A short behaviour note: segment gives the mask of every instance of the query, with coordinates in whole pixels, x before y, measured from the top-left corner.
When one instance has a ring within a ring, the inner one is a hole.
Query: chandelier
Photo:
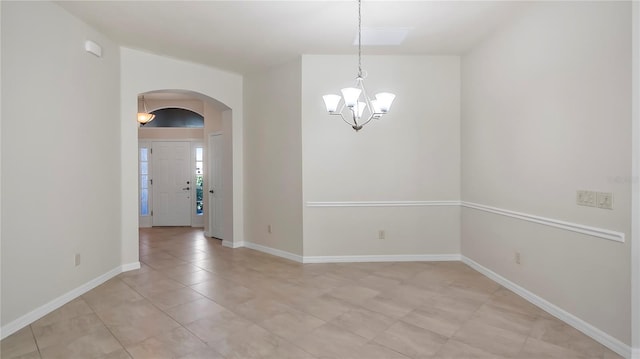
[[[137,121],[143,126],[150,122],[151,121],[155,118],[155,115],[148,112],[146,107],[146,103],[143,94],[142,99],[142,101],[144,112],[138,112],[137,117],[138,115],[138,117]]]
[[[339,116],[356,131],[360,130],[373,119],[379,119],[385,114],[389,112],[392,103],[395,98],[395,94],[384,92],[376,94],[374,99],[369,98],[364,86],[364,78],[362,68],[362,43],[361,39],[362,35],[361,24],[361,0],[358,0],[358,71],[356,79],[355,87],[345,88],[341,90],[342,96],[331,94],[323,96],[324,103],[329,114]],[[345,116],[344,111],[346,106],[349,110]]]

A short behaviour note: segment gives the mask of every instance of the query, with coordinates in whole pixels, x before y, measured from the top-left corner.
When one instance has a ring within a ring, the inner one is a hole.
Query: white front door
[[[153,142],[152,152],[153,170],[153,226],[189,226],[191,222],[191,187],[192,189],[190,170],[190,142]]]
[[[223,239],[223,233],[222,228],[223,218],[222,177],[222,134],[211,134],[209,138],[209,158],[210,160],[209,173],[209,232],[210,236],[221,239]]]

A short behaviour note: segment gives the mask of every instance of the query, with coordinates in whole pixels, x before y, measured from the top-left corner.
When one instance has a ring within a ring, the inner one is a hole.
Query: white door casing
[[[192,183],[190,169],[190,142],[158,142],[154,141],[152,149],[153,172],[153,226],[189,226],[191,222],[191,191]]]
[[[223,196],[222,169],[222,133],[214,133],[209,135],[209,141],[208,145],[209,153],[209,187],[208,189],[209,203],[208,207],[209,211],[209,235],[216,238],[223,239]]]

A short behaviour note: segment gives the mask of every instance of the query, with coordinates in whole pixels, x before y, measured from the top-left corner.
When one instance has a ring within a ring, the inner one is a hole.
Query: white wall
[[[70,291],[120,266],[120,198],[116,194],[120,192],[119,137],[119,48],[108,39],[90,28],[53,3],[45,2],[2,2],[2,179],[2,325],[4,330],[19,318]],[[84,51],[84,42],[88,38],[103,46],[103,58],[98,58]],[[80,267],[74,266],[74,253],[81,253]]]
[[[240,220],[235,220],[238,216],[238,211],[235,206],[236,198],[234,187],[242,183],[242,180],[237,180],[235,160],[225,154],[222,159],[223,175],[222,173],[223,191],[223,239],[229,241],[233,239],[233,243],[242,241],[244,237],[244,212],[240,213]],[[233,139],[229,134],[233,135],[235,116],[233,110],[229,109],[222,112],[222,130],[223,134],[222,143],[224,154],[232,153],[235,149]],[[240,230],[239,236],[235,236],[235,231],[238,225],[243,225],[237,230]],[[243,189],[237,191],[243,196]],[[226,215],[230,213],[234,215]],[[242,135],[243,140],[245,135]]]
[[[229,108],[233,109],[232,130],[230,134],[233,153],[225,155],[232,156],[233,185],[224,189],[234,191],[227,196],[233,200],[233,241],[243,241],[243,129],[242,76],[192,63],[151,54],[127,48],[121,48],[121,156],[122,174],[121,181],[123,185],[121,194],[122,202],[121,218],[122,222],[122,255],[124,264],[138,260],[138,231],[137,200],[138,196],[137,177],[137,124],[135,120],[138,94],[159,90],[192,91],[203,95],[203,100],[207,98],[217,100],[220,108]]]
[[[2,236],[3,232],[2,227],[2,197],[0,192],[0,282],[2,278],[2,246]],[[2,41],[2,5],[0,2],[0,45]],[[2,114],[0,110],[0,150],[2,147]],[[0,190],[2,187],[2,157],[0,154]],[[0,85],[0,105],[0,109],[2,109],[2,86]],[[0,46],[0,69],[2,69],[2,46]],[[2,308],[2,289],[0,284],[0,308]],[[2,326],[2,313],[0,309],[0,329]],[[2,83],[2,71],[0,70],[0,84]]]
[[[245,94],[245,120],[247,124],[245,129],[246,187],[246,241],[302,256],[302,187],[301,98],[301,61],[299,60],[258,73],[246,75],[244,84]],[[271,224],[272,233],[268,233],[267,228]]]
[[[460,201],[460,62],[457,56],[364,56],[362,65],[369,75],[364,84],[372,97],[376,92],[389,91],[397,95],[390,113],[380,120],[375,120],[357,133],[338,118],[327,115],[322,99],[323,94],[338,93],[342,87],[353,86],[357,68],[357,56],[304,55],[302,61],[302,136],[303,198],[304,202],[421,201]],[[435,254],[459,254],[459,206],[384,207],[304,207],[304,256]],[[387,239],[378,240],[378,230],[385,230]]]
[[[633,92],[632,136],[633,140],[632,149],[632,183],[632,226],[631,283],[632,293],[631,297],[632,303],[632,314],[631,318],[632,324],[632,346],[635,350],[634,359],[640,358],[640,5],[637,1],[632,3],[632,13],[633,33],[632,37],[633,45],[632,67],[633,77]]]
[[[630,238],[631,88],[631,2],[543,2],[532,4],[528,11],[463,58],[462,67],[462,199],[466,201],[625,233]],[[625,343],[630,344],[630,244],[611,241],[466,208],[462,218],[462,254]],[[614,210],[576,206],[576,190],[583,189],[614,193]],[[515,251],[521,252],[521,265],[514,264]]]

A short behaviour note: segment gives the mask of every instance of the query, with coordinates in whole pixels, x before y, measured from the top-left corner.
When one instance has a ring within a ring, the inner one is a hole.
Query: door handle
[[[182,190],[190,190],[190,187],[184,187],[186,188],[182,188]]]
[[[208,190],[210,191],[208,192],[213,194],[214,192],[214,190]]]

